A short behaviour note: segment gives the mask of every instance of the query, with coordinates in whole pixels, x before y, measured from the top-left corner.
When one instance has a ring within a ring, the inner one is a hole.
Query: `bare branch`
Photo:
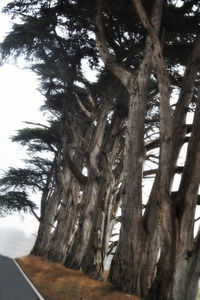
[[[143,173],[143,175],[144,177],[155,174],[158,172],[158,169],[153,169],[149,170],[145,170]]]
[[[148,151],[152,150],[159,147],[160,143],[160,139],[158,138],[154,140],[146,143],[145,146],[145,150]],[[190,138],[191,137],[188,137],[186,136],[183,141],[183,145],[184,143],[188,143]],[[188,129],[187,127],[187,130],[191,130],[191,126],[190,125]]]
[[[79,169],[76,165],[71,159],[69,154],[65,150],[65,155],[64,155],[69,167],[71,171],[81,184],[86,184],[88,179],[86,176],[81,173]]]
[[[114,248],[118,245],[118,241],[115,241],[111,243],[109,247],[109,249],[107,253],[107,256],[114,253],[112,253],[112,252]]]
[[[29,206],[31,212],[36,219],[40,222],[42,220],[40,218],[36,213],[33,208],[34,207]]]
[[[49,129],[51,128],[45,125],[40,123],[36,123],[27,121],[24,121],[22,122],[26,124],[39,126]]]
[[[158,169],[151,169],[149,170],[145,170],[143,173],[143,174],[145,177],[151,175],[157,174],[158,173]],[[179,166],[177,168],[176,166],[175,173],[180,174],[182,174],[183,170],[183,167]]]
[[[96,104],[95,106],[95,102],[90,92],[88,90],[88,99],[90,102],[93,108],[95,108]]]
[[[158,148],[160,143],[160,139],[158,138],[150,142],[148,142],[145,146],[145,150],[148,151],[152,150],[153,149]]]
[[[85,114],[88,118],[93,119],[92,114],[92,113],[87,110],[87,109],[82,103],[78,95],[77,94],[76,92],[75,94],[76,98],[79,105],[81,109]]]

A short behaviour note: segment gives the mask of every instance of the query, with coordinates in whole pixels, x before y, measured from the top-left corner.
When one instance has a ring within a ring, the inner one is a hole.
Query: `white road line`
[[[20,266],[16,261],[17,260],[13,259],[14,263],[15,263],[19,270],[25,278],[31,287],[37,295],[38,296],[40,300],[45,300],[41,295],[39,292],[27,276],[24,272]]]

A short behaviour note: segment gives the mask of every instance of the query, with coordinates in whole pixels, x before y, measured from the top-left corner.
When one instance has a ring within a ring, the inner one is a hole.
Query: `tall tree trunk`
[[[81,266],[82,269],[86,274],[95,279],[100,278],[104,276],[104,267],[106,260],[106,256],[111,235],[113,227],[115,223],[113,221],[116,215],[118,209],[121,202],[117,195],[114,191],[119,185],[119,181],[116,182],[114,178],[110,178],[110,173],[105,178],[106,171],[100,181],[100,190],[98,196],[98,202],[92,229],[86,253],[85,254]]]
[[[188,252],[188,253],[179,260],[176,265],[176,269],[173,277],[171,289],[169,298],[171,299],[182,300],[180,299],[189,300],[196,300],[199,288],[200,266],[200,234],[198,233],[196,240],[193,246],[193,250]]]
[[[110,105],[104,98],[104,102],[99,112],[99,115],[97,120],[97,124],[94,128],[94,135],[93,135],[89,145],[88,175],[88,179],[84,190],[82,204],[82,210],[80,210],[80,216],[79,227],[74,240],[72,247],[66,257],[65,266],[75,269],[80,269],[81,263],[88,245],[89,240],[96,208],[97,208],[97,204],[99,188],[99,174],[98,159],[103,142],[104,132],[107,122],[107,116]]]
[[[147,293],[149,287],[143,287],[142,283],[146,274],[141,269],[145,262],[150,265],[155,263],[155,259],[151,259],[146,255],[151,248],[148,245],[148,239],[142,219],[142,177],[144,154],[144,125],[145,107],[147,96],[147,90],[149,79],[152,69],[152,58],[154,51],[151,40],[147,37],[146,45],[144,53],[144,57],[138,69],[132,74],[116,63],[113,58],[108,49],[103,28],[102,5],[101,0],[98,0],[98,6],[96,23],[97,25],[97,43],[100,54],[107,68],[116,75],[128,91],[130,98],[127,132],[125,160],[124,167],[124,179],[122,193],[122,220],[119,243],[112,263],[109,278],[110,281],[118,286],[123,290],[143,296]],[[155,1],[152,16],[152,20],[157,32],[159,31],[162,13],[163,1]],[[155,265],[148,269],[154,274],[147,274],[148,280],[154,276]],[[156,34],[153,30],[153,35],[157,38]]]
[[[193,239],[194,225],[194,220],[197,201],[199,184],[200,182],[200,174],[199,170],[200,166],[200,98],[200,90],[197,101],[197,105],[193,123],[191,136],[189,142],[187,155],[179,190],[176,198],[177,224],[178,229],[177,232],[176,255],[176,260],[175,271],[171,287],[171,294],[169,299],[177,300],[181,299],[181,295],[185,294],[188,298],[193,286],[197,286],[197,281],[199,278],[199,264],[195,265],[199,256],[198,241],[196,246]],[[191,293],[190,298],[191,300],[195,299],[194,293]],[[194,268],[194,276],[191,277],[192,267]],[[180,271],[188,266],[184,273]]]
[[[152,52],[151,41],[147,39],[144,57],[136,73],[133,85],[129,90],[130,99],[126,145],[127,153],[125,153],[124,176],[122,195],[122,220],[119,243],[112,263],[109,278],[110,281],[120,287],[122,290],[137,294],[139,296],[144,296],[146,295],[154,277],[155,271],[155,264],[157,256],[159,244],[156,234],[156,228],[152,231],[150,236],[144,225],[142,214],[142,177],[144,154],[144,120],[145,106],[147,95],[147,88],[152,67]],[[152,18],[157,30],[160,26],[162,3],[156,1],[153,12]],[[146,265],[146,271],[144,267]]]
[[[158,186],[156,200],[157,198],[158,207],[159,223],[161,238],[161,250],[160,265],[157,274],[162,274],[162,278],[157,283],[157,288],[159,285],[159,295],[158,300],[161,295],[165,299],[170,282],[173,273],[174,255],[171,250],[176,244],[169,244],[175,240],[170,238],[174,235],[175,222],[174,217],[174,211],[171,205],[170,192],[171,182],[170,171],[170,167],[172,151],[172,120],[170,108],[170,84],[164,60],[162,55],[162,51],[159,40],[152,26],[140,1],[133,0],[136,9],[141,21],[148,32],[154,46],[153,56],[153,60],[158,81],[160,96],[160,152],[159,167]],[[164,273],[162,269],[166,269]]]
[[[170,231],[162,233],[166,242],[164,250],[159,263],[159,269],[154,283],[147,298],[152,300],[156,299],[165,300],[189,299],[189,293],[191,292],[190,298],[191,300],[195,299],[195,291],[191,293],[192,286],[197,287],[197,283],[199,276],[199,264],[194,267],[194,265],[199,254],[199,250],[197,251],[193,240],[194,220],[195,212],[197,201],[199,182],[200,184],[200,171],[199,173],[200,164],[200,97],[198,97],[197,106],[193,123],[192,132],[189,143],[185,165],[178,193],[174,201],[174,214],[173,218],[176,222],[173,227],[173,232]],[[169,224],[170,217],[165,215],[164,209],[162,217],[166,224],[166,228]],[[191,277],[191,273],[193,266],[194,268],[194,276]]]
[[[80,184],[76,177],[71,171],[69,167],[67,156],[72,162],[76,161],[76,167],[78,170],[82,170],[84,156],[79,153],[80,152],[75,151],[76,147],[76,143],[68,143],[66,135],[66,130],[63,130],[64,134],[63,139],[63,158],[62,167],[60,170],[60,176],[62,184],[62,189],[63,191],[61,204],[56,218],[57,224],[55,231],[53,233],[48,249],[47,257],[52,260],[63,264],[65,262],[66,256],[67,251],[71,245],[78,216],[79,209],[80,195]],[[70,151],[71,148],[74,151]]]
[[[31,254],[42,256],[44,256],[47,254],[48,246],[50,241],[51,235],[51,231],[52,231],[56,216],[58,207],[62,197],[62,190],[60,185],[59,187],[55,188],[55,189],[52,194],[48,199],[45,205],[44,214],[42,219],[41,220],[39,227],[37,238],[33,248],[31,252]]]
[[[59,211],[56,218],[57,222],[57,225],[49,244],[47,256],[50,259],[56,262],[63,264],[65,260],[67,250],[71,243],[73,235],[74,229],[77,219],[78,214],[79,198],[79,184],[68,169],[69,173],[68,176],[69,176],[68,180],[63,191],[63,197]]]
[[[107,181],[107,179],[101,178],[100,183],[99,181],[100,189],[98,196],[98,200],[97,207],[94,212],[95,214],[93,220],[93,225],[91,231],[89,241],[81,265],[81,269],[88,275],[95,279],[102,276],[103,268],[103,262],[105,254],[103,248],[103,243],[104,229],[105,219],[110,189],[111,184],[112,186],[112,181]]]
[[[157,276],[149,294],[148,299],[157,299],[161,300],[172,299],[170,295],[171,283],[172,282],[174,273],[176,274],[177,251],[178,242],[180,239],[180,232],[181,230],[180,225],[182,222],[182,218],[176,222],[176,215],[177,209],[172,205],[172,201],[170,197],[171,182],[173,174],[174,163],[171,168],[171,162],[175,163],[177,154],[177,152],[173,157],[172,152],[172,134],[170,110],[169,106],[170,88],[169,82],[159,42],[144,10],[140,1],[133,0],[139,16],[144,26],[148,31],[154,45],[154,49],[153,58],[157,75],[161,101],[160,108],[160,118],[161,138],[160,143],[161,147],[160,154],[160,163],[158,179],[157,201],[159,205],[159,212],[161,240],[161,255],[157,272]],[[190,227],[188,236],[191,240],[193,230],[188,222],[188,216],[184,209],[184,216],[186,216],[187,224]],[[183,245],[188,243],[188,239],[185,236],[181,243],[180,251],[184,249]],[[194,209],[189,215],[193,223],[194,213],[193,215]],[[182,119],[178,119],[179,125],[184,121],[184,115],[182,115]],[[184,196],[187,204],[186,196],[189,188]],[[193,194],[196,190],[193,185]],[[187,94],[185,98],[187,101]]]
[[[106,185],[102,185],[105,187],[100,192],[100,194],[104,191],[105,195],[99,196],[99,204],[98,209],[96,212],[95,221],[92,230],[86,253],[83,259],[81,266],[82,269],[86,274],[95,279],[104,278],[105,263],[106,263],[109,244],[113,228],[116,222],[115,217],[121,202],[121,198],[119,194],[113,192],[114,188],[110,183],[110,187],[106,187]]]
[[[141,96],[146,89],[139,81],[131,90],[128,122],[127,129],[126,145],[124,169],[124,179],[122,191],[122,219],[119,243],[111,267],[109,278],[110,281],[118,286],[124,291],[128,291],[132,293],[141,294],[140,286],[138,283],[140,280],[140,270],[139,265],[141,260],[142,250],[146,248],[146,235],[142,223],[142,189],[141,185],[144,155],[144,143],[143,145],[144,129],[145,101]],[[141,85],[145,89],[141,91]]]
[[[200,252],[198,248],[198,251],[194,251],[194,252],[189,254],[189,255],[186,254],[177,264],[176,262],[176,267],[173,278],[171,284],[171,288],[168,299],[179,300],[196,300],[199,288],[199,284],[200,262]]]
[[[173,133],[172,137],[173,145],[173,149],[169,172],[170,176],[169,181],[172,182],[176,165],[181,148],[184,142],[187,131],[186,130],[186,117],[187,111],[186,107],[188,107],[191,100],[197,74],[197,70],[199,69],[199,65],[200,45],[198,37],[193,50],[188,61],[187,67],[185,73],[183,82],[175,113],[173,120]],[[158,250],[160,246],[160,232],[158,231],[159,227],[159,210],[157,205],[159,193],[158,194],[159,184],[159,174],[157,174],[153,185],[147,206],[144,216],[144,224],[149,236],[149,241],[150,253],[154,253],[153,258],[150,254],[151,259],[155,261],[155,265],[154,270],[156,269],[156,261]],[[144,278],[143,284],[150,288],[154,275],[146,284],[147,275]],[[144,263],[144,269],[146,273],[148,269]],[[149,299],[152,299],[152,293]],[[146,265],[149,266],[149,264]],[[162,281],[162,275],[161,278]]]
[[[112,234],[111,233],[109,222],[111,222],[112,213],[113,213],[112,207],[108,207],[116,204],[112,196],[112,192],[119,181],[121,176],[115,177],[112,170],[113,170],[116,158],[116,155],[119,150],[120,144],[120,139],[121,135],[119,134],[120,130],[123,126],[123,122],[122,117],[115,113],[112,120],[111,129],[107,133],[102,151],[104,153],[102,158],[99,163],[101,168],[100,175],[99,190],[97,202],[97,208],[95,212],[95,216],[93,220],[93,224],[87,249],[82,262],[81,267],[84,272],[88,275],[95,279],[102,276],[104,271],[104,263],[106,255],[106,251],[108,247],[109,239],[108,235]]]
[[[94,214],[96,207],[96,201],[99,188],[99,186],[98,181],[91,176],[91,178],[89,174],[88,179],[88,183],[85,188],[85,190],[83,196],[82,205],[82,209],[80,213],[79,227],[74,240],[72,247],[66,257],[65,263],[64,263],[66,267],[69,267],[73,269],[80,269],[81,263],[87,247],[90,235],[93,220]]]

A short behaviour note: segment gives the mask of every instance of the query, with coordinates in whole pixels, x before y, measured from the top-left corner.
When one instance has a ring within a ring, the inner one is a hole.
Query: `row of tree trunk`
[[[83,271],[94,279],[103,278],[107,255],[112,247],[112,236],[116,223],[118,224],[119,237],[109,273],[109,281],[125,291],[150,300],[194,300],[197,294],[200,266],[199,260],[200,252],[200,232],[194,239],[194,227],[200,177],[200,93],[194,97],[194,90],[198,90],[197,81],[200,68],[200,38],[197,36],[186,66],[178,100],[173,114],[170,104],[172,87],[165,61],[162,44],[159,38],[163,12],[164,0],[155,0],[150,18],[147,14],[140,0],[132,0],[133,6],[142,25],[147,32],[142,58],[133,71],[122,66],[113,56],[104,28],[104,8],[102,0],[97,0],[96,9],[96,41],[99,53],[108,73],[103,89],[101,85],[93,87],[86,82],[83,96],[75,85],[76,80],[71,77],[69,97],[77,100],[74,112],[67,101],[63,102],[60,124],[60,142],[53,167],[54,171],[49,172],[49,179],[43,191],[39,231],[32,254],[44,256],[67,267]],[[159,138],[151,144],[144,141],[148,102],[152,95],[151,90],[152,75],[156,79],[159,96]],[[153,148],[157,148],[159,153],[157,170],[155,172],[154,182],[147,202],[144,207],[142,192],[143,192],[144,166],[149,153]],[[189,139],[187,153],[181,176],[181,181],[177,192],[173,193],[172,187],[180,152],[187,138]],[[186,118],[190,104],[195,97],[194,118],[189,137],[187,129]],[[122,110],[123,104],[128,103],[128,114]]]
[[[94,278],[99,278],[104,275],[104,266],[107,258],[107,254],[113,227],[117,222],[115,217],[121,202],[120,191],[122,168],[122,154],[124,146],[124,140],[121,133],[124,128],[126,119],[124,115],[116,110],[110,118],[108,123],[108,117],[111,105],[105,98],[98,107],[97,115],[89,124],[84,136],[80,136],[78,146],[75,140],[68,142],[69,138],[67,134],[66,126],[63,126],[61,143],[62,143],[60,161],[58,159],[59,178],[58,183],[53,188],[49,188],[49,194],[46,194],[46,199],[41,216],[39,229],[37,239],[31,254],[45,256],[54,261],[59,262],[71,268],[76,269],[82,268],[87,274]],[[85,153],[80,154],[80,148],[86,146]],[[95,120],[98,124],[93,124]]]

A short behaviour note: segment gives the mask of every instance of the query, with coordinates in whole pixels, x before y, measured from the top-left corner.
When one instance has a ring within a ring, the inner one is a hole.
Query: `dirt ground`
[[[125,300],[140,300],[142,299],[132,295],[125,294],[119,291],[111,284],[107,282],[93,280],[88,277],[80,271],[76,271],[68,269],[61,265],[57,263],[53,263],[43,258],[35,256],[28,256],[16,259],[16,260],[41,294],[46,300],[118,300],[116,299]]]

